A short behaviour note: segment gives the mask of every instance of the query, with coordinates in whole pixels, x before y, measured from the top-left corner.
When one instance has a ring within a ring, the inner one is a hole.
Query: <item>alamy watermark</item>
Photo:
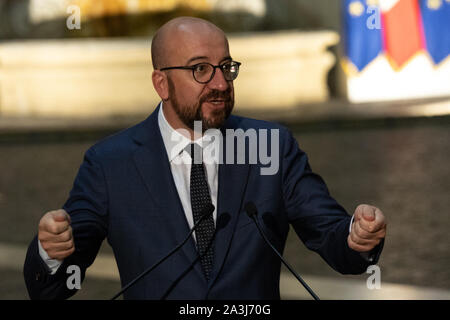
[[[66,279],[66,285],[69,290],[74,290],[74,289],[78,290],[81,289],[81,271],[79,266],[75,265],[71,265],[67,267],[66,272],[66,273],[71,275]]]
[[[66,25],[69,30],[75,30],[73,29],[80,30],[81,28],[81,9],[79,6],[75,5],[69,5],[67,8],[66,13],[67,13],[71,15],[66,19]]]
[[[367,18],[366,23],[367,28],[371,30],[376,29],[381,29],[381,17],[380,8],[377,6],[368,6],[366,12],[366,13],[371,15]]]
[[[370,274],[366,282],[366,285],[369,290],[377,289],[381,289],[381,271],[379,266],[375,265],[370,265],[367,269],[366,273]]]
[[[280,156],[279,135],[279,129],[255,129],[251,128],[244,131],[243,129],[225,129],[225,138],[221,130],[213,128],[206,130],[203,134],[202,144],[206,146],[201,154],[196,154],[197,150],[193,149],[195,154],[191,156],[195,164],[261,164],[260,175],[274,175],[278,173]],[[189,164],[193,162],[190,157],[185,158],[177,157],[183,150],[186,146],[184,137],[190,137],[189,131],[185,129],[176,129],[172,134],[171,138],[172,142],[176,142],[171,149],[170,152],[174,164]],[[194,141],[202,136],[202,121],[194,121]]]

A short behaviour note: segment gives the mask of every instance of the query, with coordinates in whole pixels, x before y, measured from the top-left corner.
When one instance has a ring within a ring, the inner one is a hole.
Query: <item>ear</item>
[[[169,95],[168,84],[167,75],[163,72],[158,70],[154,70],[152,74],[152,79],[153,85],[156,91],[162,100],[165,101],[168,99]]]

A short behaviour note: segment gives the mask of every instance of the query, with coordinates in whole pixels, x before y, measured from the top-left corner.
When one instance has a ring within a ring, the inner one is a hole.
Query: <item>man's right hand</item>
[[[61,209],[59,210],[47,212],[41,219],[39,223],[38,238],[43,248],[51,259],[55,259],[62,260],[70,255],[74,252],[75,248],[72,233],[72,229],[70,225],[71,222],[70,217],[65,210]]]

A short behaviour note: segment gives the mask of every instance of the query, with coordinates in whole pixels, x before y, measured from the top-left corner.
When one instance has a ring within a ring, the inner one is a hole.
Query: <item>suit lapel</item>
[[[161,209],[161,216],[165,217],[164,221],[168,224],[170,232],[167,237],[175,237],[174,247],[185,239],[190,230],[184,212],[172,175],[169,162],[162,138],[158,123],[158,118],[159,106],[143,124],[143,125],[134,137],[135,141],[141,144],[133,156],[136,165],[143,179],[152,199]],[[190,265],[198,256],[193,237],[181,248],[182,251],[188,259]],[[194,264],[194,268],[199,275],[204,278],[200,263],[199,262]]]

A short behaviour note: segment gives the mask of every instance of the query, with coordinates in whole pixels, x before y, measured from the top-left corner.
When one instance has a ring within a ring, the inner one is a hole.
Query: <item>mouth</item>
[[[214,106],[219,107],[224,106],[228,101],[229,100],[219,99],[214,99],[205,101],[207,103]]]

